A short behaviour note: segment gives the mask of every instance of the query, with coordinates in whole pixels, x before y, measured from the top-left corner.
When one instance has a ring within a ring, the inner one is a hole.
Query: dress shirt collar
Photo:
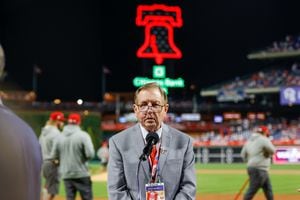
[[[142,135],[145,142],[147,140],[145,140],[147,135],[149,131],[147,131],[140,123],[140,129],[141,127]],[[158,134],[159,138],[161,138],[162,132],[162,126],[155,132]]]

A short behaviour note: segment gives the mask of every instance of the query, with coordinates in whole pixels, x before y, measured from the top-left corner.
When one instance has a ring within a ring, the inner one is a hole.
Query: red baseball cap
[[[266,134],[267,135],[271,134],[270,133],[270,132],[267,126],[261,125],[260,127],[259,125],[258,131]]]
[[[56,111],[54,113],[53,111],[50,115],[50,119],[56,121],[57,120],[61,121],[65,121],[64,114],[62,112]]]
[[[69,113],[68,119],[68,123],[73,124],[80,124],[81,122],[81,118],[79,114],[77,113],[71,113],[70,115]]]

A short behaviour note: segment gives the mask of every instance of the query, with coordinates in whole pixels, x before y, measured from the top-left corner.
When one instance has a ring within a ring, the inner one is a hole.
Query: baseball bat
[[[238,200],[239,197],[247,185],[249,181],[249,178],[247,179],[246,180],[243,184],[239,191],[236,195],[234,199],[234,200]]]

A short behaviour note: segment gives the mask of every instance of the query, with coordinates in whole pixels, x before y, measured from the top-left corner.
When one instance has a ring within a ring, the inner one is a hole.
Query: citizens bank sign
[[[139,5],[137,8],[136,25],[144,28],[144,40],[141,45],[138,49],[136,54],[138,58],[147,59],[153,59],[156,64],[153,67],[153,78],[143,77],[135,77],[133,81],[134,86],[138,87],[146,83],[151,82],[156,82],[167,91],[168,87],[184,87],[184,80],[180,78],[173,79],[166,77],[166,73],[160,76],[157,76],[157,73],[164,70],[165,73],[165,65],[163,65],[165,59],[182,59],[182,52],[175,43],[174,38],[174,28],[181,28],[183,24],[181,8],[178,6],[170,6],[159,4],[154,4],[152,5]]]

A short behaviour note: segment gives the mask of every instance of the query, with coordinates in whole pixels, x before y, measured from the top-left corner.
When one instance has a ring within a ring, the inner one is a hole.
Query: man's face
[[[64,122],[60,121],[57,121],[57,125],[58,129],[62,130],[64,125]]]
[[[154,88],[151,89],[143,90],[137,95],[136,101],[134,105],[134,111],[138,120],[146,130],[151,131],[157,131],[161,126],[161,124],[165,117],[168,110],[168,104],[165,104],[163,98],[158,89]]]

